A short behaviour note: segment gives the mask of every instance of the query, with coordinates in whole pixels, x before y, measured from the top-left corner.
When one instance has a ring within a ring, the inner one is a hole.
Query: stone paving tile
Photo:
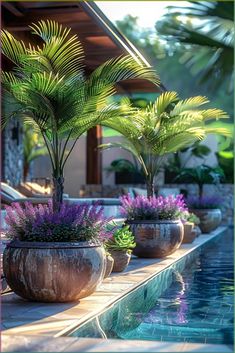
[[[61,337],[57,338],[37,335],[33,335],[29,336],[25,335],[15,336],[3,334],[2,337],[2,352],[47,352],[116,352],[201,352],[205,353],[209,352],[214,353],[218,352],[225,353],[229,353],[234,352],[232,348],[225,345],[204,344],[168,342],[145,341],[137,340],[118,340],[83,338]]]
[[[53,339],[43,336],[14,336],[2,335],[2,352],[17,352],[21,353],[28,352],[62,352],[72,344],[77,339],[62,337],[64,338]]]

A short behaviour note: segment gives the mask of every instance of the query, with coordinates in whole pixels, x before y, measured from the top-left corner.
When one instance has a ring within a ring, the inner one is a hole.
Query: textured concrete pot
[[[113,269],[114,261],[113,257],[110,255],[106,255],[106,259],[105,261],[106,265],[105,269],[104,278],[107,278],[111,273]]]
[[[197,230],[195,228],[194,223],[190,222],[187,222],[183,224],[184,228],[184,234],[182,243],[192,243],[195,239],[197,236]]]
[[[76,243],[54,242],[34,242],[12,241],[4,251],[3,260],[3,266],[6,279],[9,285],[15,293],[22,297],[33,301],[50,302],[67,302],[74,301],[87,296],[93,293],[102,280],[104,275],[105,267],[105,253],[103,247],[98,243],[92,243],[84,242]]]
[[[129,226],[130,224],[130,229],[133,233],[135,237],[136,246],[133,250],[133,254],[139,257],[148,258],[159,258],[167,256],[173,253],[181,245],[183,238],[183,224],[179,221],[167,220],[162,221],[128,221]]]
[[[189,210],[194,213],[200,220],[199,228],[201,229],[202,233],[209,233],[214,230],[220,225],[222,218],[221,210],[219,209],[191,209],[193,210]]]
[[[128,265],[130,261],[131,255],[131,254],[125,251],[121,251],[109,250],[111,255],[114,260],[114,264],[113,267],[112,272],[121,272],[125,270],[125,269]]]

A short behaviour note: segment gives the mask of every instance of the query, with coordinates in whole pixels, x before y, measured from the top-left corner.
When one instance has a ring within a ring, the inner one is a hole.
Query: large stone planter
[[[109,250],[111,255],[114,260],[114,264],[113,267],[112,272],[121,272],[125,270],[129,263],[130,262],[131,254],[126,251],[110,250]]]
[[[135,237],[136,246],[133,251],[133,254],[139,257],[148,258],[159,258],[167,256],[173,253],[181,245],[183,238],[183,224],[179,221],[167,220],[162,221],[128,221],[129,226],[130,224],[130,229],[133,233]]]
[[[201,229],[202,233],[209,233],[214,230],[220,225],[222,218],[221,210],[219,209],[191,209],[193,210],[189,210],[194,213],[200,220],[199,228]]]
[[[195,239],[197,237],[197,233],[198,233],[195,227],[194,223],[190,222],[187,222],[183,224],[184,228],[184,234],[182,243],[192,243]]]
[[[111,273],[113,269],[114,264],[114,260],[112,256],[110,255],[106,255],[106,261],[105,259],[106,264],[104,276],[104,278],[107,278]]]
[[[50,302],[67,302],[74,301],[87,296],[94,292],[97,286],[103,279],[105,268],[105,253],[103,247],[98,243],[91,243],[86,242],[76,243],[54,242],[32,242],[12,241],[4,251],[3,264],[4,272],[7,281],[9,285],[15,293],[22,297],[33,301]]]

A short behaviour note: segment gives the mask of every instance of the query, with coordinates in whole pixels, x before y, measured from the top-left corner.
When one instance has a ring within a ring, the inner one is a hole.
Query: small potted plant
[[[114,264],[114,260],[110,253],[107,249],[105,249],[106,257],[105,262],[106,266],[105,268],[104,279],[108,277],[111,273],[113,269]]]
[[[184,234],[182,243],[192,243],[198,235],[198,231],[197,227],[200,222],[199,218],[194,214],[187,211],[182,216],[182,221],[184,228]]]
[[[217,228],[221,222],[222,218],[220,207],[221,200],[216,197],[212,197],[204,194],[204,184],[218,184],[224,178],[224,174],[222,169],[218,167],[212,167],[205,165],[201,165],[194,168],[184,168],[178,176],[177,180],[185,181],[185,178],[190,181],[190,180],[198,185],[198,197],[189,197],[187,201],[188,206],[191,212],[195,214],[200,220],[200,224],[199,226],[203,234],[204,233],[209,233]]]
[[[136,246],[132,232],[129,230],[129,226],[125,224],[125,226],[115,231],[112,237],[108,239],[105,245],[108,251],[114,259],[113,272],[121,272],[125,270],[125,269],[128,265],[131,257],[132,249]]]
[[[156,258],[168,256],[174,252],[180,245],[183,239],[183,225],[180,219],[180,213],[187,211],[187,209],[182,195],[163,197],[151,197],[137,196],[134,200],[129,196],[131,195],[121,196],[121,212],[124,217],[126,217],[126,223],[130,225],[130,229],[135,236],[136,246],[132,254],[142,257]]]
[[[200,220],[200,222],[199,227],[202,233],[209,233],[217,228],[221,222],[222,218],[222,214],[220,209],[222,200],[218,197],[216,196],[203,196],[199,198],[197,197],[188,197],[187,200],[187,204],[191,212],[193,212]]]
[[[28,202],[23,207],[17,203],[7,209],[7,215],[5,220],[9,227],[7,234],[12,240],[4,250],[3,263],[4,274],[9,285],[14,292],[24,298],[35,301],[50,302],[67,302],[77,300],[93,293],[103,278],[105,270],[105,251],[102,243],[111,235],[107,228],[110,219],[104,218],[102,208],[95,206],[62,204],[60,210],[55,213],[51,202],[47,205],[39,205],[34,207]]]

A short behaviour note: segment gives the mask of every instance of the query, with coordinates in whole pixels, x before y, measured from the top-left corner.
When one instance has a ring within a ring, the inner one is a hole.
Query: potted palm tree
[[[208,133],[216,133],[231,136],[231,131],[225,127],[216,127],[206,122],[211,119],[228,118],[227,114],[223,111],[219,109],[200,109],[201,106],[209,102],[207,98],[199,96],[180,101],[176,92],[163,92],[154,103],[150,103],[145,109],[132,108],[127,99],[123,102],[123,107],[127,111],[128,105],[131,111],[131,118],[128,114],[114,119],[104,120],[101,124],[115,130],[122,134],[124,138],[122,142],[109,143],[101,145],[100,148],[104,149],[115,148],[122,148],[128,151],[137,159],[141,166],[145,178],[148,197],[154,196],[154,178],[161,167],[165,156],[170,153],[175,152],[189,145],[198,140],[202,140]]]
[[[41,21],[30,26],[33,34],[40,37],[43,42],[43,47],[26,46],[23,42],[16,39],[8,31],[3,30],[1,36],[3,54],[11,60],[17,67],[16,71],[2,73],[3,98],[3,107],[4,123],[14,117],[23,119],[36,128],[42,136],[48,151],[51,162],[54,191],[53,196],[53,208],[58,210],[62,202],[64,179],[64,167],[79,137],[85,132],[105,120],[125,114],[116,104],[107,104],[107,99],[115,93],[115,84],[122,80],[140,78],[147,79],[157,84],[159,80],[153,70],[138,63],[130,56],[119,57],[109,60],[92,72],[88,77],[84,77],[84,52],[77,35],[70,35],[70,30],[53,21]],[[69,140],[73,140],[72,146],[68,145]]]
[[[158,84],[158,78],[152,69],[139,63],[129,56],[125,56],[111,59],[96,69],[88,76],[84,76],[84,52],[77,35],[70,35],[70,28],[65,28],[56,22],[47,20],[29,26],[33,33],[42,42],[41,46],[28,45],[18,40],[6,30],[1,31],[2,53],[14,63],[15,69],[10,72],[2,72],[1,76],[3,92],[3,122],[7,123],[11,118],[21,119],[30,124],[41,134],[48,152],[52,168],[53,191],[52,204],[49,210],[43,211],[41,207],[35,212],[32,208],[28,224],[27,218],[28,212],[19,210],[18,217],[26,220],[22,227],[16,224],[17,231],[15,234],[19,241],[10,243],[4,255],[4,267],[7,279],[12,287],[22,296],[33,300],[54,301],[70,301],[90,294],[103,276],[103,270],[104,254],[100,243],[95,242],[99,221],[91,222],[88,228],[93,235],[88,242],[79,245],[82,238],[70,235],[74,232],[83,232],[83,226],[80,217],[85,217],[86,222],[90,222],[89,217],[90,213],[89,209],[70,211],[74,216],[70,221],[63,223],[62,229],[57,227],[57,222],[61,221],[64,210],[63,201],[64,167],[79,137],[92,127],[106,120],[125,114],[124,110],[119,108],[117,104],[106,105],[106,100],[115,93],[115,84],[120,81],[138,78],[147,79]],[[42,222],[45,228],[48,218],[55,227],[48,232],[48,238],[42,237],[40,232],[34,236],[35,222]],[[25,292],[25,286],[32,287],[33,283],[37,283],[34,295]],[[58,288],[63,288],[70,281],[69,290],[60,293]],[[58,231],[58,237],[49,237],[54,228]],[[24,237],[27,232],[28,226],[32,227],[30,238]],[[83,270],[87,261],[91,263],[84,276]],[[40,281],[35,280],[35,274],[40,272]],[[30,255],[30,261],[27,268],[25,259]],[[20,284],[22,277],[24,282],[20,290]],[[50,288],[53,282],[54,291]],[[95,248],[99,248],[97,256]],[[72,258],[77,262],[72,264]],[[98,270],[94,272],[94,265]],[[89,286],[90,279],[93,284]],[[72,140],[71,146],[68,140]],[[54,278],[56,268],[57,274]]]
[[[200,219],[200,223],[199,227],[203,233],[209,233],[217,228],[221,222],[222,216],[220,207],[221,201],[218,197],[212,196],[204,195],[204,186],[206,183],[213,184],[218,184],[220,180],[224,178],[224,174],[222,169],[218,167],[214,168],[206,165],[202,165],[194,168],[184,168],[176,178],[178,180],[184,181],[186,179],[192,181],[198,185],[198,197],[188,197],[187,202],[188,206],[193,213]]]
[[[227,135],[232,135],[228,128],[215,127],[206,121],[213,119],[228,118],[227,114],[223,111],[219,109],[201,109],[209,100],[205,97],[199,96],[190,98],[185,100],[179,100],[178,96],[176,92],[163,92],[154,103],[148,104],[146,108],[142,109],[135,108],[135,114],[131,116],[127,115],[105,121],[102,124],[115,130],[122,134],[124,138],[121,142],[110,143],[99,146],[104,149],[119,147],[126,150],[136,157],[142,168],[146,183],[148,197],[150,202],[154,196],[154,178],[160,169],[165,156],[170,153],[175,152],[189,145],[198,140],[202,140],[209,133],[219,133]],[[155,231],[165,233],[167,227],[156,227],[156,219],[151,218],[148,222],[148,228],[158,229]],[[170,251],[151,251],[146,254],[139,251],[137,256],[159,256],[159,254],[169,254]],[[137,232],[137,225],[131,229],[135,236],[137,245],[135,253],[143,241]],[[171,243],[174,232],[168,232],[168,242]],[[130,102],[126,99],[123,103],[123,107],[130,106]],[[182,225],[178,224],[178,234]],[[178,241],[182,241],[181,236],[177,236]],[[142,223],[139,221],[139,227],[142,228],[143,218]],[[152,233],[151,237],[156,238]],[[134,220],[137,224],[139,220]]]

